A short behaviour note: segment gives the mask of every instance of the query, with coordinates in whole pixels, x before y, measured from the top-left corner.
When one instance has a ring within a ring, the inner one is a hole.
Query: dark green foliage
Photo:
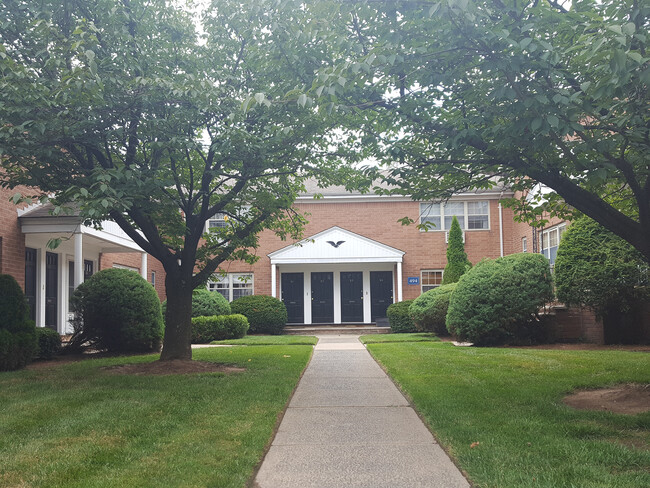
[[[438,287],[424,293],[414,300],[410,307],[409,312],[417,330],[421,332],[433,332],[439,335],[443,334],[447,335],[446,320],[450,297],[457,285],[456,282]]]
[[[123,269],[106,269],[97,273],[77,288],[72,298],[72,305],[77,315],[74,334],[70,342],[72,349],[88,344],[98,349],[116,352],[157,351],[160,347],[162,336],[162,318],[160,302],[154,288],[137,273]]]
[[[234,314],[230,315],[206,316],[192,317],[192,343],[208,343],[215,340],[238,339],[244,337],[249,328],[249,324],[247,318],[240,314]]]
[[[457,282],[464,273],[471,268],[471,264],[464,249],[463,236],[463,232],[457,219],[454,215],[449,232],[448,239],[448,245],[446,254],[447,258],[447,264],[444,270],[442,284],[445,285]]]
[[[265,295],[252,295],[236,299],[231,304],[232,313],[245,315],[248,320],[250,326],[249,333],[270,334],[281,334],[288,318],[286,307],[283,302],[276,298]]]
[[[536,319],[536,314],[541,306],[550,301],[553,296],[552,280],[548,260],[540,254],[520,253],[493,260],[483,260],[460,279],[454,292],[451,296],[446,322],[449,332],[457,336],[460,340],[473,342],[479,345],[498,342],[504,342],[517,335],[518,325],[526,324]]]
[[[61,336],[54,330],[47,328],[39,327],[35,329],[38,343],[38,348],[37,357],[41,359],[50,359],[55,356],[58,355],[61,350]]]
[[[23,292],[13,276],[5,274],[0,274],[0,329],[5,329],[11,332],[17,332],[23,329],[23,324],[29,319],[29,308]]]
[[[558,300],[568,304],[589,306],[602,316],[608,311],[628,311],[638,299],[647,294],[648,274],[648,264],[643,260],[642,255],[628,243],[612,233],[590,218],[583,217],[573,222],[564,234],[559,247],[555,264],[555,279]]]
[[[217,292],[211,292],[204,288],[198,288],[193,291],[192,300],[192,317],[223,315],[229,315],[231,312],[231,307],[229,302],[224,296]],[[167,299],[162,304],[162,313],[164,319],[167,305]]]
[[[409,309],[413,301],[414,300],[404,300],[404,301],[391,304],[387,309],[386,313],[390,325],[391,331],[395,333],[416,332],[417,330],[409,313]]]
[[[37,345],[35,325],[28,317],[29,309],[22,290],[14,278],[9,275],[0,275],[0,371],[18,369],[23,367],[31,361],[37,351]]]

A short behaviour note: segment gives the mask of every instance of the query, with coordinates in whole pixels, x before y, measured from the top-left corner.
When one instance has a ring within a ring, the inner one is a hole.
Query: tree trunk
[[[177,359],[188,360],[192,360],[191,339],[191,326],[192,296],[193,290],[190,283],[187,283],[182,280],[176,279],[167,274],[166,283],[167,304],[165,318],[165,329],[162,352],[160,358],[161,361],[165,361]]]

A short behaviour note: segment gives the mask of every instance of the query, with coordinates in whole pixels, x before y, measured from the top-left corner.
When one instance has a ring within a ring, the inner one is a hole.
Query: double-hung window
[[[449,231],[453,217],[456,216],[462,230],[485,230],[489,229],[489,201],[451,201],[443,204],[439,203],[420,203],[420,223],[426,225],[431,230],[442,230]]]
[[[212,276],[207,286],[209,291],[215,291],[221,293],[224,297],[230,301],[232,301],[243,296],[253,295],[253,286],[254,282],[252,273],[229,273],[226,275],[216,274]]]
[[[443,274],[443,270],[421,270],[421,292],[423,293],[437,287],[441,285],[442,281]]]
[[[227,225],[227,221],[228,219],[225,213],[218,212],[213,217],[208,220],[208,230],[214,228],[225,228]]]
[[[549,259],[551,266],[554,265],[560,241],[563,234],[566,229],[566,224],[562,224],[557,226],[541,231],[539,235],[540,253]]]

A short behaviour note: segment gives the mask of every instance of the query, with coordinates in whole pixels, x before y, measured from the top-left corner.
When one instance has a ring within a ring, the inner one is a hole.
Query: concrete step
[[[309,335],[332,334],[381,334],[390,333],[391,331],[390,327],[378,327],[373,324],[353,324],[349,325],[333,324],[335,325],[328,324],[324,325],[295,325],[285,326],[284,330],[284,334],[289,335]]]

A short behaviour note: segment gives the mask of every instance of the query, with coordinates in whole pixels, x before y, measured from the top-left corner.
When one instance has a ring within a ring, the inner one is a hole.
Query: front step
[[[288,335],[308,335],[331,334],[358,334],[362,335],[369,334],[383,334],[390,333],[391,331],[390,327],[379,327],[372,325],[339,325],[341,324],[331,325],[291,325],[285,326],[283,334]]]

